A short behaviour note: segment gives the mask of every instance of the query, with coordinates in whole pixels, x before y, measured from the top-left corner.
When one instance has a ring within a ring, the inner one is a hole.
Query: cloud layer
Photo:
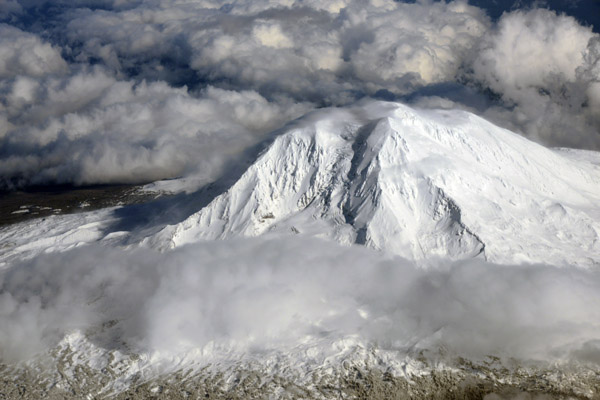
[[[412,102],[425,106],[466,108],[547,145],[600,149],[600,35],[574,18],[548,9],[509,7],[504,15],[480,2],[470,6],[466,1],[405,3],[389,0],[319,2],[311,0],[245,1],[230,3],[218,0],[178,1],[174,0],[45,2],[5,1],[0,7],[0,101],[0,185],[9,186],[58,182],[81,184],[149,181],[195,173],[205,182],[215,178],[230,156],[260,139],[263,135],[305,112],[318,107],[349,104],[365,96]]]
[[[403,259],[390,259],[365,248],[349,248],[298,236],[285,239],[243,239],[197,244],[162,254],[147,249],[119,250],[92,246],[59,254],[45,255],[14,266],[0,275],[0,356],[6,360],[25,358],[58,342],[66,332],[77,329],[91,334],[91,340],[110,350],[124,341],[133,351],[150,352],[157,350],[177,353],[192,349],[220,348],[239,354],[259,354],[264,351],[288,351],[302,343],[330,343],[345,337],[358,337],[361,343],[401,353],[443,347],[450,355],[459,354],[464,357],[482,357],[489,354],[526,360],[575,360],[600,364],[600,274],[596,271],[538,266],[499,266],[476,260],[423,269]],[[100,323],[118,321],[107,333],[93,334]]]
[[[282,101],[275,103],[250,90],[234,91],[208,86],[192,96],[186,87],[175,88],[162,81],[140,81],[117,79],[101,67],[82,66],[72,73],[67,72],[67,64],[53,47],[29,34],[9,27],[3,28],[13,36],[5,38],[7,61],[0,68],[0,75],[10,77],[2,82],[0,93],[5,101],[0,106],[0,184],[7,186],[24,184],[65,183],[85,184],[126,182],[131,183],[154,181],[163,178],[192,174],[208,181],[217,177],[225,162],[259,139],[261,135],[300,115],[309,108],[301,104]],[[27,57],[15,50],[29,45],[31,54]]]
[[[597,101],[598,72],[600,37],[589,29],[578,24],[575,19],[543,9],[524,11],[516,11],[504,16],[499,22],[493,33],[481,41],[478,53],[472,65],[474,79],[501,96],[502,104],[514,107],[512,113],[498,107],[489,111],[498,121],[510,124],[538,141],[561,146],[598,148],[599,127],[597,117],[600,112]]]

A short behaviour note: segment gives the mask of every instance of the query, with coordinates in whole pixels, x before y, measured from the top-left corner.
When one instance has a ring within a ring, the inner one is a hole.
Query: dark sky
[[[529,0],[469,0],[469,3],[478,7],[484,8],[490,17],[497,19],[505,12],[509,12],[516,9],[520,9],[537,6],[546,7],[552,10],[575,17],[579,22],[585,25],[593,26],[595,32],[600,32],[600,0],[547,0],[543,1]]]

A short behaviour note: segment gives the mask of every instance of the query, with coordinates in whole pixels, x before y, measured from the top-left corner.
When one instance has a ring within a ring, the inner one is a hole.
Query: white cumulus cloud
[[[4,186],[59,182],[79,184],[121,182],[138,183],[204,171],[204,181],[214,179],[232,154],[260,140],[269,131],[311,109],[331,105],[346,105],[368,96],[436,106],[468,109],[547,145],[600,149],[600,114],[599,35],[572,17],[542,8],[511,10],[495,21],[481,8],[462,0],[446,2],[420,1],[409,3],[387,0],[356,1],[271,0],[227,2],[218,0],[84,1],[31,2],[23,0],[6,3],[0,14],[0,98],[0,182]],[[39,19],[39,24],[28,24],[29,19]]]
[[[596,49],[600,36],[592,32],[591,28],[582,26],[573,18],[543,9],[534,9],[529,11],[517,11],[506,14],[501,18],[496,29],[481,42],[472,65],[475,79],[486,87],[500,95],[504,103],[511,108],[490,110],[489,115],[547,144],[553,145],[598,148],[600,143],[598,132],[599,126],[595,118],[600,112],[595,96],[595,84],[600,78],[593,66],[598,63],[599,55]]]

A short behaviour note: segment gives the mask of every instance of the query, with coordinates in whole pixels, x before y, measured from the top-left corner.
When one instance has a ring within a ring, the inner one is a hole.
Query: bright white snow
[[[418,111],[399,104],[375,102],[349,109],[335,109],[316,112],[293,125],[273,143],[228,191],[180,224],[168,227],[156,237],[148,241],[153,246],[163,247],[165,242],[172,247],[205,239],[260,235],[266,232],[299,233],[333,238],[343,244],[357,243],[413,259],[429,259],[433,257],[468,258],[476,256],[500,263],[542,262],[560,265],[573,264],[587,266],[598,264],[600,252],[600,170],[584,160],[564,156],[466,112],[454,111]]]

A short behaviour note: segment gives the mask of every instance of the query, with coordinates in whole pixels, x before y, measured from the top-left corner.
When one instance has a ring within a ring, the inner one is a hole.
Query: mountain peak
[[[173,247],[203,239],[228,238],[236,235],[255,236],[272,232],[310,235],[329,238],[345,244],[357,243],[416,260],[444,257],[455,259],[482,257],[498,263],[551,261],[558,264],[592,265],[599,262],[600,246],[599,238],[600,169],[589,163],[580,163],[466,112],[417,110],[396,103],[372,102],[355,108],[319,110],[296,122],[276,138],[231,188],[180,224],[169,226],[151,240]]]

